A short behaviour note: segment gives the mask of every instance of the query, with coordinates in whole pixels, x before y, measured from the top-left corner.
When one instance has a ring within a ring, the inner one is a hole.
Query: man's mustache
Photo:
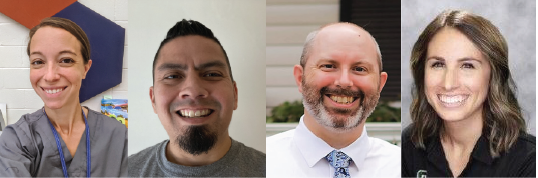
[[[341,89],[343,88],[332,89],[328,87],[324,87],[320,89],[320,93],[322,96],[328,94],[337,95],[348,96],[357,97],[361,98],[361,102],[365,95],[363,91],[359,89],[355,90],[349,89]]]
[[[197,106],[210,107],[216,109],[220,109],[221,107],[221,103],[211,98],[194,99],[188,98],[189,99],[184,99],[173,102],[170,105],[170,112],[176,112],[179,107]]]

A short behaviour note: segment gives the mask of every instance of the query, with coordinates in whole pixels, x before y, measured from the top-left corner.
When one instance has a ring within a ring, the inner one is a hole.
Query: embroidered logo
[[[417,170],[416,178],[427,178],[427,171],[425,170],[419,170],[418,172]]]

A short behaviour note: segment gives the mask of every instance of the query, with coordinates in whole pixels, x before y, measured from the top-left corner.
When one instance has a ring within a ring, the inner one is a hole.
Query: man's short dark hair
[[[231,69],[230,63],[226,52],[219,41],[214,35],[212,31],[201,23],[197,21],[191,20],[187,20],[183,19],[175,24],[168,32],[165,39],[161,43],[154,58],[152,71],[153,77],[153,84],[154,82],[155,69],[158,57],[162,46],[172,40],[178,37],[193,35],[198,35],[212,40],[218,44],[222,50],[224,54],[232,82],[234,82]]]

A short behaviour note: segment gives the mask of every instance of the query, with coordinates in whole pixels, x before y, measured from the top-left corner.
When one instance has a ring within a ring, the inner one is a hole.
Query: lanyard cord
[[[43,112],[44,112],[46,116],[52,131],[55,137],[55,139],[59,153],[61,160],[61,161],[64,177],[68,178],[68,175],[63,152],[61,145],[60,139],[56,130],[48,118],[48,117],[43,107]],[[90,136],[88,123],[84,112],[81,108],[85,123],[86,127],[86,139],[87,143],[86,146],[87,152],[87,177],[90,177],[91,165],[91,160],[90,141]]]

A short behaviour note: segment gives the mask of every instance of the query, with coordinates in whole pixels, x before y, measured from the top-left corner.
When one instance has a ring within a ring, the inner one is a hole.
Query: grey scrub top
[[[23,115],[20,120],[13,124],[6,127],[0,137],[0,177],[47,177],[51,176],[56,177],[64,177],[59,154],[54,136],[46,117],[41,109],[31,114]],[[88,109],[87,120],[90,130],[91,162],[91,177],[112,177],[127,176],[128,156],[128,152],[127,128],[116,120],[106,116],[98,112]],[[63,140],[60,138],[68,174],[71,177],[86,177],[87,164],[86,149],[86,132],[84,132],[73,158]]]

